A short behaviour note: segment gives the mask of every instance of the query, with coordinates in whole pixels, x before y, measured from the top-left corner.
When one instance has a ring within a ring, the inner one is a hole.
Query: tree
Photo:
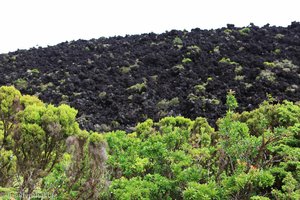
[[[0,150],[1,156],[0,160],[1,184],[5,186],[9,180],[13,180],[11,170],[16,171],[17,177],[21,183],[19,190],[21,196],[29,197],[34,190],[36,185],[40,179],[50,173],[56,163],[58,163],[66,148],[65,141],[68,136],[75,135],[79,132],[79,124],[75,121],[77,112],[76,110],[66,105],[61,105],[58,107],[51,105],[46,105],[40,101],[37,97],[25,95],[23,97],[20,92],[11,86],[2,86],[0,89],[0,139]]]
[[[43,191],[49,192],[55,195],[57,199],[96,199],[103,198],[108,185],[107,180],[106,162],[107,158],[106,149],[107,145],[103,135],[93,132],[82,131],[77,135],[69,136],[66,141],[67,147],[67,153],[64,154],[61,162],[57,164],[49,175],[43,179],[43,185],[42,187]]]
[[[58,163],[66,149],[65,142],[66,138],[71,135],[76,135],[79,131],[78,123],[75,121],[77,112],[76,110],[66,105],[62,105],[58,107],[51,105],[40,105],[34,104],[28,106],[23,110],[18,113],[19,124],[15,126],[13,135],[14,145],[13,151],[15,156],[17,157],[17,168],[18,174],[22,176],[23,180],[20,190],[20,194],[30,195],[33,191],[37,182],[43,177],[50,173],[56,163]]]
[[[19,103],[21,95],[21,93],[12,86],[2,86],[0,89],[0,178],[0,186],[6,186],[11,180],[16,168],[15,163],[16,165],[16,159],[12,151],[12,135],[13,127],[17,120],[16,115],[20,109]]]

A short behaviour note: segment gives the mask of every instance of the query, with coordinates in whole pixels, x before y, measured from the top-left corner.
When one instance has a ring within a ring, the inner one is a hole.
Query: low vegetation
[[[5,199],[15,198],[26,199],[43,199],[35,194],[46,195],[53,199],[198,199],[300,199],[300,105],[289,101],[277,103],[271,98],[260,105],[257,109],[240,113],[234,111],[239,106],[233,92],[229,91],[226,99],[227,111],[225,116],[217,121],[217,128],[211,127],[205,118],[199,117],[193,120],[181,116],[173,117],[166,117],[157,122],[150,119],[138,124],[132,132],[127,132],[119,130],[105,133],[88,132],[80,129],[76,119],[77,110],[65,105],[56,106],[45,104],[34,96],[23,95],[12,86],[1,86],[0,92],[0,198]]]

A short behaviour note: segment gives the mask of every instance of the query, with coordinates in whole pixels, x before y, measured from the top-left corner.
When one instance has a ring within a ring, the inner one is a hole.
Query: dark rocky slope
[[[79,110],[80,123],[84,128],[98,130],[106,130],[110,128],[129,128],[138,122],[148,118],[158,119],[167,115],[181,115],[192,118],[199,116],[206,116],[213,124],[216,119],[224,114],[226,109],[224,105],[227,91],[231,89],[235,91],[241,110],[253,109],[270,94],[279,101],[285,99],[296,101],[300,100],[300,23],[293,22],[289,27],[281,27],[265,26],[260,28],[253,25],[243,29],[229,25],[225,28],[210,30],[193,29],[191,32],[175,30],[161,34],[154,33],[121,37],[102,38],[86,41],[82,40],[62,43],[51,47],[17,51],[0,55],[0,85],[6,85],[13,84],[24,93],[37,95],[44,101],[56,104],[66,102]]]

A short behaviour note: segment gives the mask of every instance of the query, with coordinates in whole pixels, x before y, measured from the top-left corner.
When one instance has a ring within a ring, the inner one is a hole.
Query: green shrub
[[[229,29],[225,29],[223,32],[227,35],[230,35],[232,32],[233,31]]]
[[[184,58],[183,60],[182,58],[182,63],[185,64],[192,62],[193,61],[189,58]]]
[[[239,33],[242,35],[247,35],[251,32],[250,28],[246,27],[244,28],[239,30]]]
[[[212,182],[207,184],[201,184],[194,182],[190,182],[187,187],[183,194],[184,199],[191,200],[206,200],[217,199],[221,199],[221,196],[219,196],[218,191],[218,189],[216,183]]]
[[[236,62],[230,60],[232,59],[228,58],[224,58],[224,56],[220,61],[219,59],[219,63],[225,63],[226,64],[239,66],[240,65]]]
[[[234,79],[234,80],[239,81],[240,81],[244,80],[245,76],[243,75],[236,75]]]
[[[56,106],[44,104],[36,97],[21,94],[13,87],[0,87],[0,185],[0,195],[7,197],[7,192],[17,192],[21,194],[46,193],[54,194],[56,199],[229,199],[300,199],[300,163],[299,159],[300,151],[300,105],[287,101],[274,104],[272,98],[262,104],[255,110],[239,113],[233,111],[239,107],[233,91],[229,91],[226,100],[227,110],[226,115],[218,120],[216,129],[212,128],[204,117],[199,117],[193,120],[181,116],[161,118],[157,123],[150,119],[138,124],[133,132],[113,131],[102,134],[80,130],[75,118],[77,111],[66,105]],[[171,106],[176,106],[179,102],[178,97],[160,103],[159,107],[166,110]]]
[[[239,65],[240,66],[235,67],[235,70],[234,70],[236,74],[240,74],[242,72],[243,68],[243,67]]]
[[[14,85],[17,89],[21,90],[22,89],[26,89],[28,86],[28,82],[24,79],[21,78],[17,79],[15,82],[14,80]]]
[[[194,86],[195,92],[198,94],[205,92],[206,88],[207,83],[206,85],[205,83],[203,84],[199,84]]]
[[[257,80],[261,79],[265,79],[271,82],[274,82],[276,79],[276,74],[268,69],[264,70],[262,70],[258,76],[256,78]]]
[[[275,37],[275,39],[281,39],[285,37],[283,34],[276,34]]]
[[[200,53],[201,52],[201,48],[200,47],[196,45],[191,45],[193,46],[189,46],[186,48],[190,51],[188,52],[195,53]]]
[[[146,83],[144,82],[142,83],[138,83],[129,87],[129,88],[126,89],[129,90],[141,93],[142,91],[146,89]]]
[[[158,102],[156,106],[158,108],[156,109],[162,110],[166,110],[170,107],[175,106],[177,106],[180,102],[178,97],[174,97],[176,98],[173,98],[169,100],[164,99]]]
[[[173,45],[177,45],[182,46],[183,44],[183,42],[181,38],[177,36],[176,36],[173,41]]]
[[[185,69],[185,67],[181,64],[177,65],[176,64],[173,68],[172,66],[172,69],[178,71],[176,70],[181,71]]]

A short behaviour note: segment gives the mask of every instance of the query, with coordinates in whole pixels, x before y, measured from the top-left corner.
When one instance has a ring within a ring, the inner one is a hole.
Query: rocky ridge
[[[239,111],[252,109],[271,95],[277,102],[285,99],[296,102],[300,100],[300,23],[294,22],[287,27],[278,27],[266,25],[261,28],[251,24],[247,27],[240,28],[233,25],[218,29],[210,30],[193,29],[189,31],[172,30],[161,34],[152,33],[119,37],[104,38],[66,42],[45,48],[33,48],[29,50],[20,50],[6,54],[0,54],[0,85],[15,85],[24,94],[36,95],[45,102],[56,104],[67,103],[79,110],[79,121],[82,128],[100,131],[106,131],[119,128],[129,129],[137,123],[149,118],[156,120],[169,115],[180,115],[194,119],[198,116],[205,116],[212,125],[226,110],[225,103],[228,90],[234,90],[240,106]]]

